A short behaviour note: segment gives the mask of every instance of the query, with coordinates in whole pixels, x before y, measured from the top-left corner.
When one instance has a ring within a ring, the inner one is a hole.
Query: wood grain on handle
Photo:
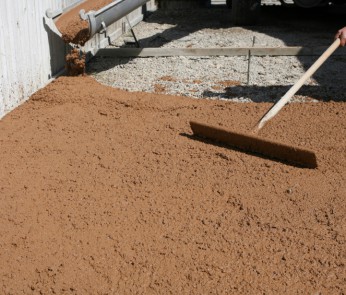
[[[333,43],[305,73],[289,90],[262,118],[257,125],[256,128],[257,132],[259,130],[283,108],[286,103],[290,100],[303,85],[318,69],[330,56],[340,45],[340,39],[336,39]]]

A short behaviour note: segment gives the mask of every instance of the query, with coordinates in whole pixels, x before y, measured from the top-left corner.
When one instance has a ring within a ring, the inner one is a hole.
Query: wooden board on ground
[[[234,48],[226,47],[224,48],[108,48],[100,49],[96,54],[96,56],[109,57],[158,57],[181,56],[247,56],[249,53],[253,56],[316,56],[321,54],[325,51],[327,47],[250,47]],[[341,48],[336,51],[334,55],[339,55],[346,56],[346,48]]]

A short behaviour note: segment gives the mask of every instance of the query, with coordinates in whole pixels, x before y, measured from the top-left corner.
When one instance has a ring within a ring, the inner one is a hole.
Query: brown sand
[[[319,167],[315,169],[302,169],[191,139],[189,121],[193,120],[232,129],[238,126],[240,132],[247,132],[268,108],[269,104],[240,104],[217,101],[204,101],[163,95],[125,92],[100,85],[89,77],[62,77],[37,93],[27,102],[0,121],[0,160],[2,165],[0,175],[0,262],[0,294],[343,294],[346,289],[345,273],[346,193],[346,103],[319,103],[291,104],[264,128],[261,136],[315,150],[319,159]]]
[[[69,76],[75,76],[84,75],[85,73],[86,61],[86,57],[85,52],[81,54],[79,48],[75,48],[71,50],[71,51],[66,57],[66,66],[67,72]]]
[[[84,9],[87,12],[91,10],[95,10],[96,11],[103,7],[112,2],[112,0],[87,0],[62,15],[57,19],[56,24],[58,30],[62,33],[62,37],[65,43],[71,43],[81,45],[83,46],[90,38],[89,26],[88,22],[81,19],[79,15],[80,10]]]

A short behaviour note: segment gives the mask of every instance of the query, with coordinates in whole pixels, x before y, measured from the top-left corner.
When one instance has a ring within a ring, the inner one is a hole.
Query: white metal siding
[[[45,13],[48,8],[55,10],[59,8],[63,8],[79,1],[80,0],[0,0],[0,118],[24,101],[36,91],[46,85],[53,75],[54,75],[64,68],[64,57],[67,49],[65,45],[58,36],[53,33],[50,28],[51,20],[45,17]],[[97,35],[85,45],[85,49],[95,53],[97,48],[103,47],[108,44],[103,35]],[[122,27],[123,20],[121,20],[111,26],[107,29],[107,33],[113,40],[122,34]],[[130,19],[132,24],[139,22],[142,18],[141,9],[138,9],[130,14]],[[147,4],[150,7],[156,6],[153,0]]]

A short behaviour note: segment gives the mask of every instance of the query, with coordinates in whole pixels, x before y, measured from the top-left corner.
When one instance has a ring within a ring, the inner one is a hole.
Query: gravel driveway
[[[251,61],[250,82],[247,86],[248,56],[214,57],[210,56],[194,57],[175,56],[176,57],[133,58],[95,58],[90,62],[88,71],[101,83],[130,91],[143,91],[212,99],[220,99],[244,102],[251,101],[276,101],[292,86],[317,58],[316,56],[274,56],[252,57]],[[262,10],[262,18],[258,26],[240,27],[232,26],[229,9],[222,5],[216,5],[209,9],[179,10],[156,11],[133,29],[142,47],[184,48],[251,47],[255,36],[255,46],[273,47],[294,46],[329,46],[337,29],[343,26],[342,20],[346,15],[345,9],[315,10],[301,10],[294,8],[285,8],[279,5],[265,5]],[[293,101],[327,101],[331,100],[345,101],[346,56],[332,56],[295,96]],[[126,34],[109,47],[134,47],[134,41],[131,34]]]

